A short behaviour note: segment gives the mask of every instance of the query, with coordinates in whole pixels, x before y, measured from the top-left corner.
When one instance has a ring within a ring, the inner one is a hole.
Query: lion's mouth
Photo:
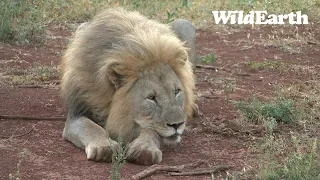
[[[178,134],[174,134],[174,135],[167,137],[165,137],[169,140],[175,140],[181,136]]]
[[[174,134],[174,135],[167,137],[163,137],[163,140],[164,144],[169,145],[173,145],[179,143],[181,141],[181,137],[180,134]]]

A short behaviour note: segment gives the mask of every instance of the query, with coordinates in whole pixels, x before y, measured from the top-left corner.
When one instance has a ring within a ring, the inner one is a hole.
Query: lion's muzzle
[[[169,127],[173,127],[176,131],[182,124],[183,126],[184,122],[179,122],[181,123],[175,123],[173,124],[167,123],[168,128]]]

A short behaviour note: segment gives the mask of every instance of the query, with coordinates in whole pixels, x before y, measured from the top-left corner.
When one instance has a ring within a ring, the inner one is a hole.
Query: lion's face
[[[139,78],[129,90],[128,95],[131,96],[133,107],[134,121],[143,128],[149,128],[154,130],[162,137],[165,144],[173,144],[180,141],[180,135],[184,132],[186,118],[183,111],[184,99],[183,87],[180,81],[172,69],[167,65],[159,65],[158,68],[146,71],[140,74]]]

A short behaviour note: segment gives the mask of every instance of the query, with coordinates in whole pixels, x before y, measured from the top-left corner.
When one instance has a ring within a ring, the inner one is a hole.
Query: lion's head
[[[142,128],[149,128],[155,130],[163,139],[165,144],[172,144],[180,141],[180,136],[183,132],[185,127],[186,116],[184,112],[184,103],[185,101],[184,88],[181,82],[170,66],[165,64],[160,64],[153,68],[143,71],[129,89],[126,95],[130,100],[125,102],[131,108],[131,118]]]

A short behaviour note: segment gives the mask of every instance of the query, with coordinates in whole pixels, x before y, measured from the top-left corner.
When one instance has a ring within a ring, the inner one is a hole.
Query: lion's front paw
[[[101,161],[111,162],[112,160],[112,154],[113,150],[117,150],[118,146],[118,144],[116,141],[110,140],[104,140],[106,141],[98,142],[93,142],[88,145],[85,149],[86,155],[87,153],[87,158],[88,160]]]
[[[127,161],[138,164],[145,165],[150,165],[160,163],[162,160],[162,153],[158,147],[152,145],[144,144],[139,143],[141,142],[137,142],[133,141],[129,146],[129,148],[127,152]]]

